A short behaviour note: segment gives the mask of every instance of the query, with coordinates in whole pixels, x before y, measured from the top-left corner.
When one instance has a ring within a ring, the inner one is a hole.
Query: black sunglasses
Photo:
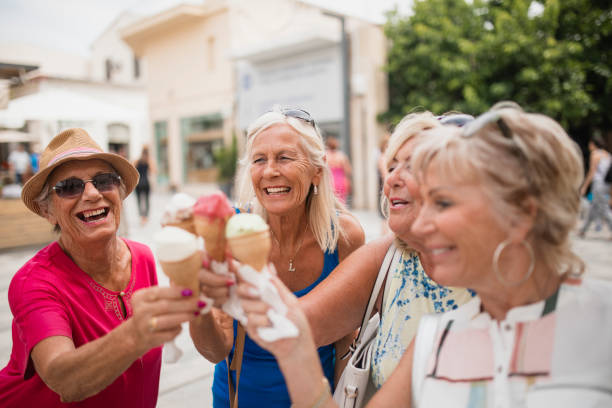
[[[281,108],[281,113],[286,116],[295,118],[303,121],[315,127],[315,121],[313,117],[306,111],[301,109],[291,108]]]
[[[85,180],[73,177],[60,181],[52,188],[59,197],[64,198],[69,198],[78,196],[82,194],[85,188],[86,182],[91,182],[96,189],[100,192],[104,192],[112,190],[114,187],[118,187],[120,184],[121,177],[114,173],[103,173],[94,176],[91,179]]]

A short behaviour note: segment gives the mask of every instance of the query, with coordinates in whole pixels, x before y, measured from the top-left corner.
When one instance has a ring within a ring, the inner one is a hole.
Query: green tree
[[[234,177],[236,172],[238,160],[238,154],[237,139],[235,134],[233,134],[231,145],[227,146],[223,146],[217,149],[213,153],[214,161],[218,171],[218,180],[221,190],[230,198],[233,192]]]
[[[215,150],[213,153],[215,164],[218,170],[218,175],[219,181],[226,182],[232,180],[236,172],[238,159],[237,137],[233,133],[231,145],[227,146],[223,146]]]
[[[389,75],[390,91],[389,111],[380,116],[382,120],[395,123],[408,112],[420,108],[439,113],[455,110],[478,115],[499,100],[514,100],[530,111],[542,112],[557,119],[569,130],[593,131],[593,127],[610,126],[612,79],[610,74],[612,17],[612,9],[608,1],[584,0],[544,0],[538,3],[531,0],[415,0],[412,16],[403,17],[394,12],[389,14],[385,29],[390,45],[386,69]]]

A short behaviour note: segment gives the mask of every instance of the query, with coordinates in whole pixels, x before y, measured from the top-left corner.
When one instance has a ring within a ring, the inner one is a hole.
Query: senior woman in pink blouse
[[[9,363],[0,373],[0,406],[5,407],[156,407],[161,361],[161,345],[179,335],[181,323],[193,320],[199,311],[198,302],[188,289],[176,287],[158,288],[154,258],[149,248],[141,244],[117,237],[123,200],[134,188],[138,180],[138,172],[128,161],[115,154],[104,153],[83,129],[67,129],[53,138],[41,156],[40,171],[27,182],[22,191],[22,199],[27,207],[36,214],[47,219],[59,233],[59,239],[41,250],[18,271],[11,281],[8,296],[13,317],[12,330],[13,347]]]

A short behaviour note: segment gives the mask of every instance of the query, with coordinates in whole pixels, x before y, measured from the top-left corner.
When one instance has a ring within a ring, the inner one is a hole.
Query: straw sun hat
[[[47,146],[40,156],[39,171],[27,181],[22,190],[21,197],[26,206],[37,215],[44,216],[35,200],[40,193],[48,178],[54,169],[66,162],[74,160],[82,160],[101,159],[110,164],[120,176],[126,188],[126,195],[130,194],[137,184],[139,177],[138,171],[130,162],[119,155],[111,153],[105,153],[101,148],[89,135],[85,130],[78,128],[72,128],[63,131],[54,137]]]

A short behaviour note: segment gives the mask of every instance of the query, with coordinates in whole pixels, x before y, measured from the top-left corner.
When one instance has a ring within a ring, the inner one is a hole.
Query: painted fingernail
[[[191,289],[184,289],[181,293],[182,296],[187,297],[192,295],[193,293]]]
[[[194,311],[194,316],[199,316],[200,315],[200,311],[196,311],[195,313]]]
[[[209,268],[210,264],[208,260],[204,259],[202,261],[202,267],[206,268],[207,269]]]
[[[200,309],[205,307],[208,304],[205,302],[200,300],[197,304]]]
[[[235,285],[235,281],[231,280],[227,280],[226,283],[227,286],[230,287],[234,285]]]

